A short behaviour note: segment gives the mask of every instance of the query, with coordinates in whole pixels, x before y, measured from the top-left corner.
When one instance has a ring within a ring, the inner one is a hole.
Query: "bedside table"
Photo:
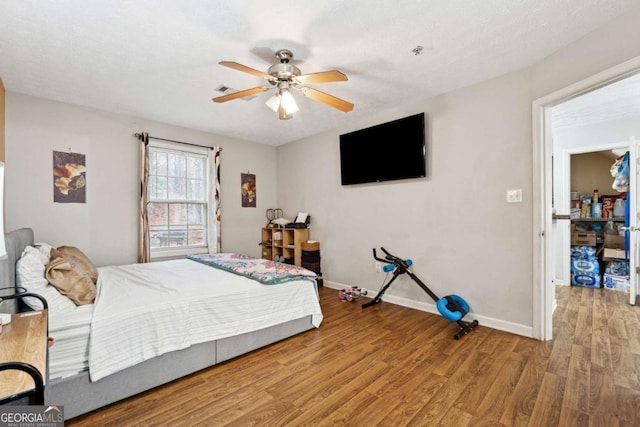
[[[44,405],[44,385],[48,374],[47,369],[48,363],[48,326],[47,310],[32,311],[13,314],[11,322],[3,326],[0,335],[0,405],[28,396],[33,396],[35,405]]]

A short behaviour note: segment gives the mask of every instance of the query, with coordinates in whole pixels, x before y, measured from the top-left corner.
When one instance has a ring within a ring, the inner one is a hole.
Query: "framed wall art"
[[[77,153],[53,151],[53,181],[54,203],[86,203],[86,162],[85,155]]]
[[[241,173],[241,193],[242,207],[256,207],[256,178],[255,174],[245,173]]]

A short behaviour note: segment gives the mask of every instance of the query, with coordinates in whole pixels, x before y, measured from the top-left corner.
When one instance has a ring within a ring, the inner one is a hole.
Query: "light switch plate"
[[[521,203],[522,201],[522,189],[508,189],[506,193],[506,199],[507,203]]]

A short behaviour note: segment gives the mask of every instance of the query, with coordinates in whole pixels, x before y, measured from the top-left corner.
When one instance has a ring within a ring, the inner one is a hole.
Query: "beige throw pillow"
[[[81,305],[90,304],[94,302],[96,294],[96,288],[91,274],[84,259],[74,256],[63,256],[64,250],[60,253],[59,248],[51,251],[51,261],[46,265],[45,272],[45,276],[49,283],[58,289],[60,293],[66,296],[70,299],[77,305]],[[70,251],[77,255],[77,251]]]
[[[98,272],[96,268],[89,258],[79,249],[77,247],[69,246],[59,246],[61,247],[51,249],[51,260],[60,257],[67,259],[73,259],[84,271],[88,273],[93,283],[97,283]]]

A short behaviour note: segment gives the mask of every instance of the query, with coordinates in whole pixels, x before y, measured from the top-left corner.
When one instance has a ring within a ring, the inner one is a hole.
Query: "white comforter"
[[[323,318],[315,285],[312,281],[295,281],[274,285],[264,285],[254,280],[214,268],[186,259],[170,261],[99,268],[98,290],[91,326],[91,337],[89,345],[89,364],[91,380],[95,381],[120,370],[167,352],[186,348],[190,345],[254,331],[281,323],[311,315],[313,325],[318,327]]]

